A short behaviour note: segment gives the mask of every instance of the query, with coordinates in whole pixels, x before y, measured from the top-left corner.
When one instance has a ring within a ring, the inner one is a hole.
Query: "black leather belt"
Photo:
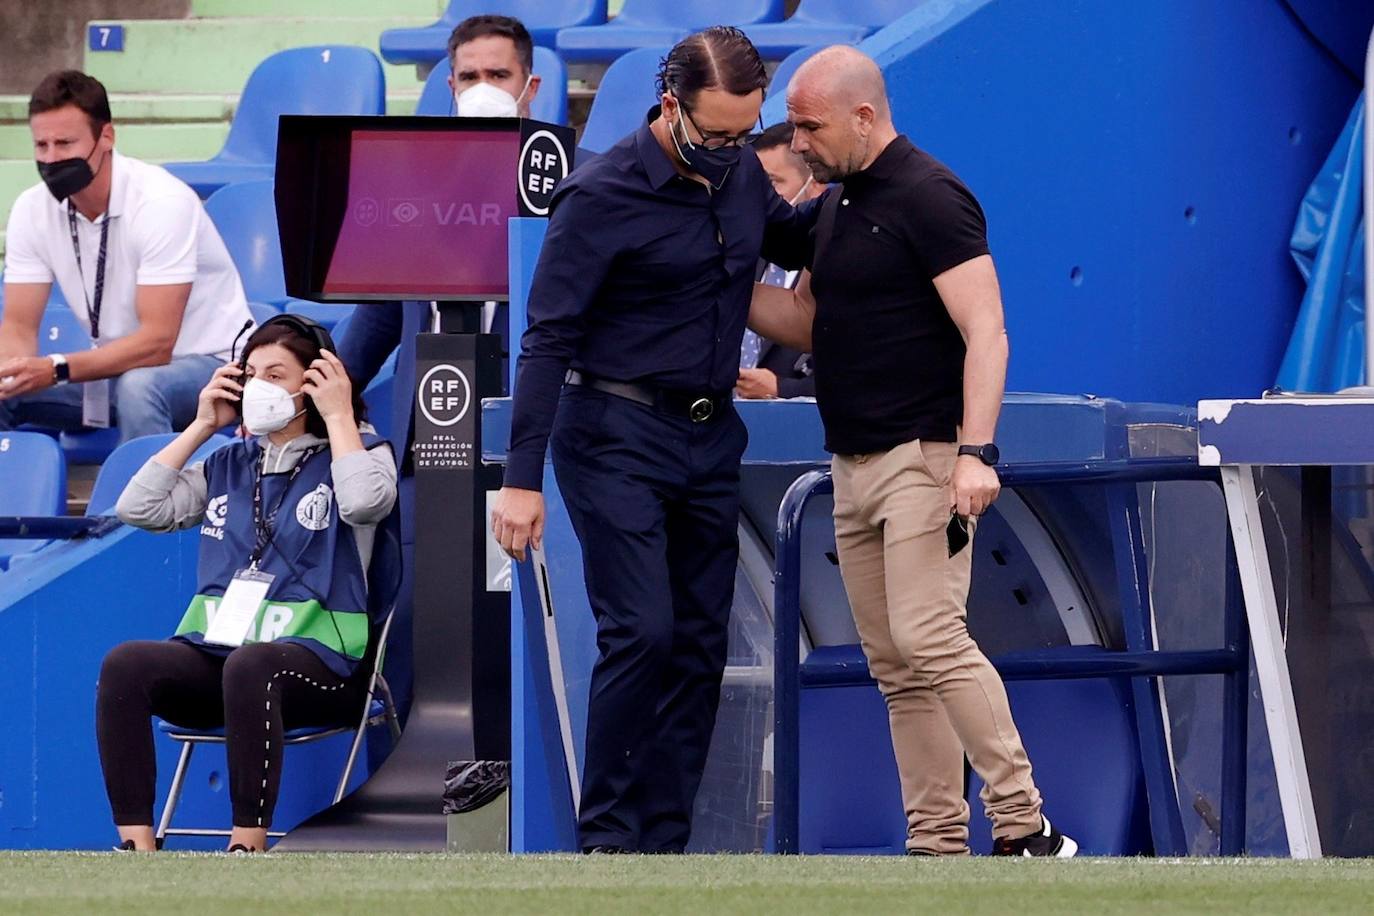
[[[667,414],[685,417],[696,423],[702,423],[722,414],[732,395],[701,394],[658,388],[643,384],[602,379],[574,370],[569,370],[565,378],[567,384],[587,387],[648,406]]]

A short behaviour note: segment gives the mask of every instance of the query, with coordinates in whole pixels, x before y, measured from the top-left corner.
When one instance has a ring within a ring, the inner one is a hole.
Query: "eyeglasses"
[[[700,144],[704,149],[711,150],[742,147],[758,132],[762,132],[762,121],[760,117],[757,131],[749,130],[737,135],[728,135],[724,136],[714,135],[710,136],[697,125],[686,105],[679,100],[679,107],[683,114],[702,139]]]

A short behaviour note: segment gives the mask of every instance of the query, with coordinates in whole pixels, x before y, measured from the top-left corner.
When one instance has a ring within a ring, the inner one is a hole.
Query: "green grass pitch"
[[[1216,860],[1080,859],[1071,861],[915,860],[893,857],[640,856],[354,855],[282,854],[250,857],[186,854],[0,853],[0,913],[191,914],[417,914],[646,914],[879,914],[924,913],[1028,916],[1032,914],[1231,913],[1374,914],[1374,860],[1293,861],[1265,859]]]

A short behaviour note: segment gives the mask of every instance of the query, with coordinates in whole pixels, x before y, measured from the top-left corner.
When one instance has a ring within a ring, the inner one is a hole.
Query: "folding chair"
[[[400,735],[400,725],[389,688],[382,673],[385,650],[394,613],[394,605],[387,614],[379,636],[375,661],[371,673],[359,723],[355,726],[314,726],[285,731],[283,744],[288,747],[322,740],[353,730],[354,737],[333,798],[334,805],[343,798],[367,728],[384,723],[389,725],[394,742]],[[224,744],[225,728],[204,730],[188,729],[160,720],[158,729],[183,745],[156,834],[159,844],[167,836],[230,836],[232,830],[209,828],[172,828],[171,822],[181,795],[193,752],[197,744]],[[279,838],[285,835],[282,831],[268,831],[268,837]]]

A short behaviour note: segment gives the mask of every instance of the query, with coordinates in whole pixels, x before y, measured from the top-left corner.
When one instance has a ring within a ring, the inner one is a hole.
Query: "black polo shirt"
[[[574,170],[553,195],[548,229],[528,297],[529,326],[521,341],[505,485],[541,490],[545,452],[567,368],[600,377],[692,393],[728,395],[738,379],[740,347],[751,300],[755,266],[760,255],[792,269],[804,266],[812,256],[812,232],[819,207],[813,201],[795,210],[775,194],[752,148],[742,148],[739,161],[718,192],[680,175],[648,127],[659,113],[655,106],[642,126],[603,154]]]
[[[964,341],[933,285],[933,278],[972,258],[989,253],[984,215],[972,193],[948,168],[899,134],[867,169],[850,177],[829,192],[818,221],[812,283],[816,309],[813,339],[816,395],[825,430],[827,451],[848,455],[884,451],[911,440],[955,441],[962,418]]]

